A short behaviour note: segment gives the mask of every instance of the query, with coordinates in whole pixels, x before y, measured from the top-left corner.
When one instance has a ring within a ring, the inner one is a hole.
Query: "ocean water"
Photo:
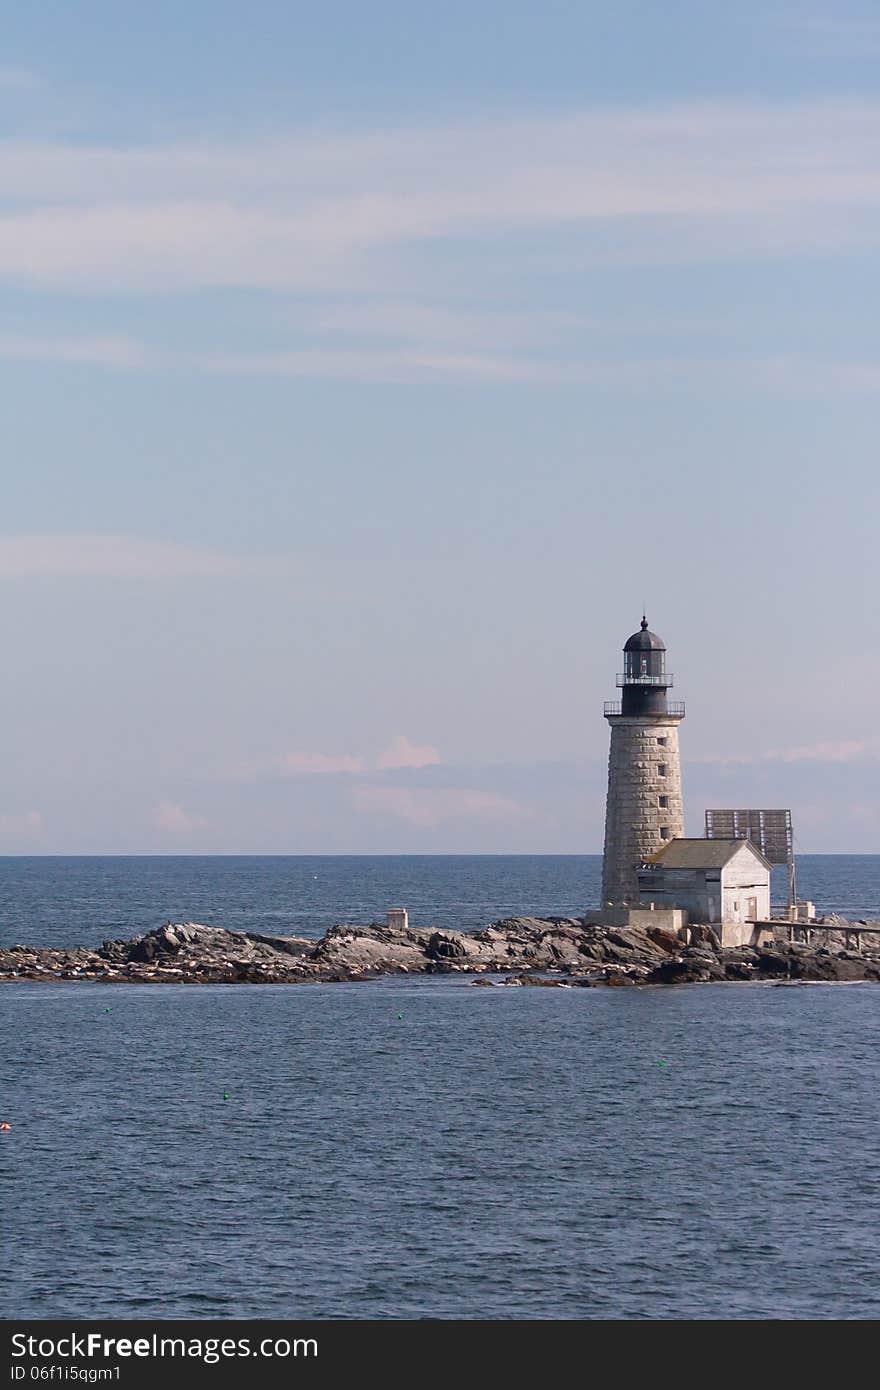
[[[519,856],[63,857],[0,857],[0,946],[20,942],[44,945],[97,945],[106,937],[128,937],[174,921],[193,921],[236,929],[319,938],[334,923],[382,921],[391,906],[408,906],[412,924],[471,931],[509,915],[574,915],[600,901],[601,856]],[[815,900],[819,909],[853,917],[880,916],[880,856],[801,856],[798,861],[799,894]],[[784,877],[774,870],[774,899],[785,899]]]
[[[880,1092],[876,1084],[880,990],[871,985],[711,985],[617,990],[476,988],[463,977],[403,978],[361,984],[203,987],[9,984],[0,987],[0,1117],[13,1127],[0,1136],[0,1207],[3,1213],[5,1317],[875,1318],[880,1314]],[[318,934],[330,917],[368,918],[407,900],[417,919],[471,926],[511,911],[574,911],[596,862],[574,859],[401,860],[0,860],[6,939],[82,941],[129,933],[178,916]],[[879,860],[840,859],[801,865],[801,886],[825,906],[876,915]]]

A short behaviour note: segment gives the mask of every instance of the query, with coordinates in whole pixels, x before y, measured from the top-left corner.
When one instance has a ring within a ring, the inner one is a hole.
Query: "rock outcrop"
[[[341,925],[331,928],[320,941],[222,929],[193,923],[171,924],[130,940],[105,941],[100,948],[61,949],[18,945],[0,949],[0,980],[80,980],[139,983],[288,983],[365,980],[384,974],[500,974],[521,985],[558,984],[581,986],[766,980],[780,982],[880,980],[880,936],[861,951],[846,949],[846,923],[819,945],[778,941],[770,945],[722,950],[712,929],[697,932],[686,948],[674,934],[662,928],[599,928],[582,919],[513,917],[471,934],[433,928]]]

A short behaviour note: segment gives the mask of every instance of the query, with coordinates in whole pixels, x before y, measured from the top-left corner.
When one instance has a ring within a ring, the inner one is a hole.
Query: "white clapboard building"
[[[748,839],[693,839],[681,837],[673,839],[647,860],[638,871],[639,898],[642,904],[659,910],[676,908],[686,910],[689,922],[709,924],[720,929],[721,945],[728,946],[745,944],[751,940],[754,920],[766,920],[770,915],[770,863]]]

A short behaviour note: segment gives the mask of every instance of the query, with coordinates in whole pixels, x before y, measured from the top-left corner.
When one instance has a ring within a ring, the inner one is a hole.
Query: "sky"
[[[791,806],[800,851],[880,853],[878,450],[880,182],[880,13],[871,4],[602,0],[372,0],[77,1],[8,7],[0,52],[0,641],[0,854],[601,852],[608,740],[601,702],[613,698],[622,645],[646,609],[688,711],[681,733],[687,833],[700,835],[706,806]]]

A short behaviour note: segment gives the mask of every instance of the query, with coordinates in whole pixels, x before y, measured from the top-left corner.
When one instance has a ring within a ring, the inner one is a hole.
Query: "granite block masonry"
[[[639,903],[638,867],[671,840],[684,835],[684,820],[678,730],[685,713],[684,705],[668,702],[667,691],[674,679],[665,667],[666,647],[660,638],[649,630],[644,615],[639,630],[628,639],[624,648],[624,670],[617,678],[622,700],[605,704],[605,715],[611,727],[603,864],[602,907]]]

